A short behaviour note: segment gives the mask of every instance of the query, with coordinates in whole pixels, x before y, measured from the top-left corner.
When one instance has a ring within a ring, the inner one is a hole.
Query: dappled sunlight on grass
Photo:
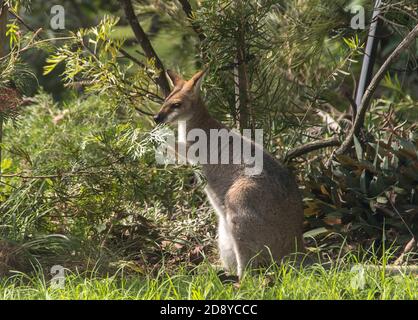
[[[138,275],[126,274],[123,269],[111,276],[99,276],[93,272],[80,274],[67,272],[63,288],[54,288],[49,280],[39,271],[30,275],[19,273],[0,281],[0,299],[158,299],[186,299],[195,300],[208,299],[212,300],[221,299],[372,299],[418,299],[418,283],[416,275],[401,274],[395,275],[385,274],[381,269],[370,269],[364,267],[364,274],[360,275],[347,265],[339,264],[326,269],[320,264],[304,268],[298,268],[290,265],[274,266],[263,270],[247,272],[239,286],[235,283],[223,283],[218,276],[218,269],[206,262],[190,270],[187,266],[181,266],[176,270],[166,270],[162,267],[156,275]],[[359,276],[363,278],[356,282]],[[357,266],[366,266],[361,263]]]

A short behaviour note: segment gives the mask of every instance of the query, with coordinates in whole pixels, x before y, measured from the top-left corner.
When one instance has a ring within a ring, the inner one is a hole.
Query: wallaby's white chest
[[[225,208],[224,204],[219,200],[208,185],[205,189],[208,199],[218,216],[218,245],[222,262],[225,268],[231,271],[236,270],[237,266],[236,254],[233,247],[233,237],[227,225],[226,219]]]

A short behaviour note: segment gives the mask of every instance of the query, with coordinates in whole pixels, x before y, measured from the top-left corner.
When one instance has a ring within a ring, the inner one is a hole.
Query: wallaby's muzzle
[[[164,121],[164,115],[163,117],[160,113],[156,115],[153,118],[156,123],[156,124],[160,124],[164,122],[163,119]]]

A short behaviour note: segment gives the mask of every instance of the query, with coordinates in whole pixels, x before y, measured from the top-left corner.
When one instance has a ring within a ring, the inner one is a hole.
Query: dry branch
[[[6,54],[6,46],[7,40],[6,33],[7,27],[8,9],[8,5],[2,0],[0,0],[0,58],[3,58]],[[3,115],[0,111],[0,165],[2,162],[2,150],[1,145],[3,138],[3,126],[4,118],[3,120]],[[1,174],[1,166],[0,168],[0,176]],[[3,106],[0,106],[0,110],[1,108]]]
[[[413,237],[406,245],[403,251],[396,261],[395,261],[394,265],[398,266],[402,264],[404,261],[405,255],[411,252],[417,245],[415,238]]]
[[[289,161],[295,158],[299,157],[303,155],[323,148],[339,146],[341,144],[340,143],[337,136],[332,137],[334,138],[327,139],[311,142],[301,146],[295,148],[288,152],[285,158],[285,161]]]
[[[357,116],[349,134],[339,148],[336,150],[335,155],[340,155],[346,153],[351,146],[353,142],[354,136],[357,136],[364,122],[365,116],[368,109],[370,105],[373,95],[379,84],[385,75],[387,71],[393,62],[399,57],[401,53],[409,47],[414,41],[418,35],[418,23],[413,29],[404,39],[386,60],[373,78],[365,92],[358,110]]]
[[[4,3],[4,5],[2,0],[0,0],[0,57],[2,57],[6,55],[6,47],[7,41],[6,34],[7,28],[8,8],[6,3]]]
[[[191,6],[188,0],[179,0],[179,1],[182,6],[182,8],[186,15],[189,19],[191,21],[191,25],[193,29],[198,36],[201,42],[202,41],[206,39],[206,38],[201,28],[194,20],[193,11]]]
[[[236,55],[234,71],[235,106],[236,113],[238,114],[239,129],[241,130],[249,128],[249,124],[254,125],[250,118],[249,84],[248,65],[246,62],[246,45],[245,22],[244,17],[241,15],[238,29],[236,33]],[[243,4],[242,0],[236,1],[236,9],[242,11]]]
[[[124,10],[127,19],[134,33],[136,39],[142,48],[145,54],[148,59],[154,59],[156,68],[160,70],[160,74],[157,78],[157,82],[163,93],[166,97],[170,92],[170,87],[167,79],[165,75],[165,70],[164,66],[162,62],[156,53],[148,37],[142,28],[138,20],[136,15],[131,0],[119,0]]]

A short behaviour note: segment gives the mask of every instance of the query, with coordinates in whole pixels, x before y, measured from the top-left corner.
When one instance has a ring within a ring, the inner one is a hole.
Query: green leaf
[[[380,196],[376,198],[376,201],[380,204],[386,204],[388,203],[388,199],[384,196]]]
[[[360,185],[361,191],[365,194],[367,194],[367,187],[366,174],[366,170],[363,170],[360,178]]]
[[[5,170],[9,169],[12,165],[12,160],[7,158],[5,160],[4,158],[1,164],[1,171],[3,172]]]
[[[310,238],[315,237],[322,234],[328,233],[331,231],[324,227],[319,227],[321,228],[315,228],[317,229],[310,230],[304,233],[303,236],[305,238]]]
[[[355,135],[354,134],[353,140],[354,138],[354,144],[356,152],[357,158],[359,161],[363,160],[363,150],[359,141]]]
[[[43,75],[47,75],[55,69],[58,64],[67,58],[67,56],[63,54],[59,55],[53,55],[47,58],[46,61],[46,65],[44,66],[44,70]]]
[[[384,170],[389,170],[389,161],[388,156],[385,156],[382,163],[381,164],[381,168]]]

